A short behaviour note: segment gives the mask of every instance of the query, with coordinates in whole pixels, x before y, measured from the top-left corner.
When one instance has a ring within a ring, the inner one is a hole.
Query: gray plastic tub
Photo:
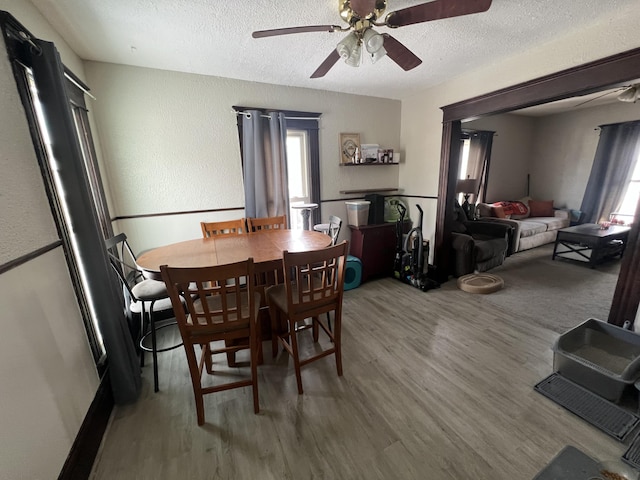
[[[554,355],[554,370],[570,380],[607,399],[615,402],[619,402],[626,386],[633,384],[640,378],[640,336],[633,332],[599,320],[591,318],[561,335],[556,341],[553,347]]]

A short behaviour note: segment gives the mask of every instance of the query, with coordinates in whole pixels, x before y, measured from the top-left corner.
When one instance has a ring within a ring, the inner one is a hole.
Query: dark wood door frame
[[[456,177],[459,165],[459,137],[461,130],[461,121],[507,112],[518,109],[580,95],[592,93],[608,88],[624,85],[633,80],[640,78],[640,48],[637,48],[496,91],[442,107],[443,113],[443,128],[435,239],[435,262],[441,281],[447,280],[450,269],[451,224],[454,210]],[[608,322],[622,325],[625,320],[633,321],[640,298],[640,290],[625,288],[621,283],[640,283],[640,269],[631,268],[635,250],[640,249],[637,221],[629,236],[629,244],[622,262],[621,272],[613,301],[614,305],[624,305],[624,308],[613,308]]]

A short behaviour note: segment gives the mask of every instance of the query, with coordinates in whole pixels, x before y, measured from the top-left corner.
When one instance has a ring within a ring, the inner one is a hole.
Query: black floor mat
[[[554,373],[534,386],[535,390],[583,419],[618,440],[623,441],[640,422],[640,418],[634,414],[580,386],[563,377],[559,373]]]
[[[622,460],[635,468],[640,470],[640,435],[638,435],[633,441],[627,450],[622,456]]]

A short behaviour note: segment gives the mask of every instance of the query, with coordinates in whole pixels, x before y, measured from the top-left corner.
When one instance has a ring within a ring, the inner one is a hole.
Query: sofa
[[[569,210],[555,208],[552,201],[539,201],[526,197],[517,201],[510,201],[496,202],[492,204],[480,203],[476,206],[480,220],[506,224],[513,227],[512,235],[509,241],[508,255],[550,243],[555,242],[558,230],[570,226],[571,219]]]

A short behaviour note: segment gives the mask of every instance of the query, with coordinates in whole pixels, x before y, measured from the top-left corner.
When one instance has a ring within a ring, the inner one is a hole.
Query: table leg
[[[303,221],[303,229],[306,230],[310,230],[310,209],[302,209],[301,212],[302,217]]]

